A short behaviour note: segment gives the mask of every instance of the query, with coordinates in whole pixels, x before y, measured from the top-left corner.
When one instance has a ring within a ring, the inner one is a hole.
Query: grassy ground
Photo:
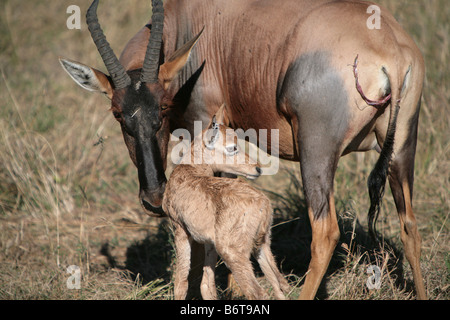
[[[88,93],[75,85],[59,66],[58,56],[64,56],[104,69],[83,21],[90,1],[19,1],[5,0],[0,2],[0,209],[0,299],[172,299],[171,273],[174,254],[169,227],[165,220],[152,219],[142,213],[137,198],[138,187],[136,171],[129,158],[118,127],[108,111],[109,102],[101,96]],[[450,62],[450,8],[445,0],[415,1],[383,1],[418,44],[424,55],[428,68],[420,119],[414,207],[423,241],[422,266],[429,297],[433,299],[450,299],[449,215],[450,163],[449,159],[450,75],[447,67]],[[366,214],[369,205],[365,181],[376,159],[376,154],[348,155],[341,160],[336,179],[336,198],[342,237],[318,297],[326,299],[415,299],[409,264],[403,259],[399,225],[392,197],[387,191],[377,228],[385,237],[385,248],[374,253],[367,235]],[[283,170],[275,177],[259,179],[258,185],[269,193],[276,208],[276,220],[273,229],[273,249],[293,287],[291,298],[298,297],[308,262],[310,236],[299,179],[298,164],[283,162]],[[118,54],[128,40],[148,19],[150,1],[127,1],[109,0],[108,5],[100,4],[99,14],[109,41]],[[82,14],[82,30],[70,30],[66,28],[67,6],[79,4]],[[366,271],[369,264],[377,264],[382,271],[381,289],[369,291],[365,284],[369,276]],[[69,290],[66,283],[70,276],[65,270],[71,265],[79,265],[81,276],[81,290]],[[226,270],[221,263],[218,274],[225,274]],[[222,290],[222,297],[227,297],[227,292]]]

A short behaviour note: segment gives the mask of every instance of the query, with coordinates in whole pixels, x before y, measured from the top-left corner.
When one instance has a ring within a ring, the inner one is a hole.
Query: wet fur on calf
[[[242,157],[246,160],[245,164],[220,164],[215,163],[209,164],[180,164],[174,170],[166,187],[163,203],[163,208],[173,223],[177,258],[175,274],[175,299],[185,299],[187,293],[191,246],[194,241],[205,245],[205,262],[200,290],[204,299],[217,299],[214,277],[214,271],[218,253],[232,273],[245,296],[249,299],[267,299],[266,293],[257,282],[249,256],[254,255],[273,288],[276,299],[285,299],[283,292],[289,291],[289,285],[278,269],[270,249],[270,229],[272,222],[272,208],[269,200],[265,195],[242,180],[236,179],[214,177],[214,173],[223,170],[229,173],[256,177],[262,170],[255,164],[249,164],[249,156],[237,148],[238,152],[230,156],[235,158]],[[208,137],[206,144],[203,138],[201,145],[205,156],[215,157],[223,152],[221,143],[214,139],[215,144],[212,150]],[[219,125],[218,132],[224,137],[226,127]],[[194,142],[191,149],[191,156],[194,155]]]

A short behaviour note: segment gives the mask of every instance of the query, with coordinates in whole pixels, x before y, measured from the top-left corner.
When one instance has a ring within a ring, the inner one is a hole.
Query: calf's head
[[[201,145],[202,151],[201,155],[202,157],[201,162],[210,166],[215,173],[221,172],[243,176],[249,179],[256,179],[262,174],[262,170],[257,162],[248,155],[241,147],[238,142],[238,136],[234,130],[224,125],[224,120],[225,106],[222,106],[217,113],[213,117],[207,129],[203,132],[201,136],[196,138],[193,143],[194,157],[196,156],[195,151],[195,144]]]
[[[97,14],[98,0],[94,0],[87,13],[86,18],[90,33],[108,71],[109,75],[83,64],[67,59],[60,59],[61,64],[75,82],[85,89],[90,91],[104,93],[111,101],[111,110],[114,116],[120,124],[125,142],[132,160],[137,167],[140,187],[139,196],[141,204],[148,214],[155,216],[164,216],[161,205],[166,182],[165,171],[167,152],[167,146],[170,132],[169,123],[169,117],[172,99],[167,90],[171,82],[186,63],[192,49],[200,36],[201,32],[178,50],[160,66],[160,57],[162,42],[164,15],[162,1],[154,1],[152,18],[151,33],[142,69],[130,70],[125,70],[109,45],[98,21]]]

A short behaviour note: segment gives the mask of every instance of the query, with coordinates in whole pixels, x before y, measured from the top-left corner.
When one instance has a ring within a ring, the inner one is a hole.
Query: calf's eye
[[[232,155],[236,154],[237,152],[238,154],[238,150],[237,145],[230,145],[232,146],[227,146],[226,149],[227,154]]]

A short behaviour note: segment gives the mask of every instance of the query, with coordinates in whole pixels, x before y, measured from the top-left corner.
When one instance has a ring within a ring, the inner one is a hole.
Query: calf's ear
[[[230,120],[228,116],[225,103],[223,103],[214,116],[215,118],[215,122],[224,126],[229,127],[230,123]]]

